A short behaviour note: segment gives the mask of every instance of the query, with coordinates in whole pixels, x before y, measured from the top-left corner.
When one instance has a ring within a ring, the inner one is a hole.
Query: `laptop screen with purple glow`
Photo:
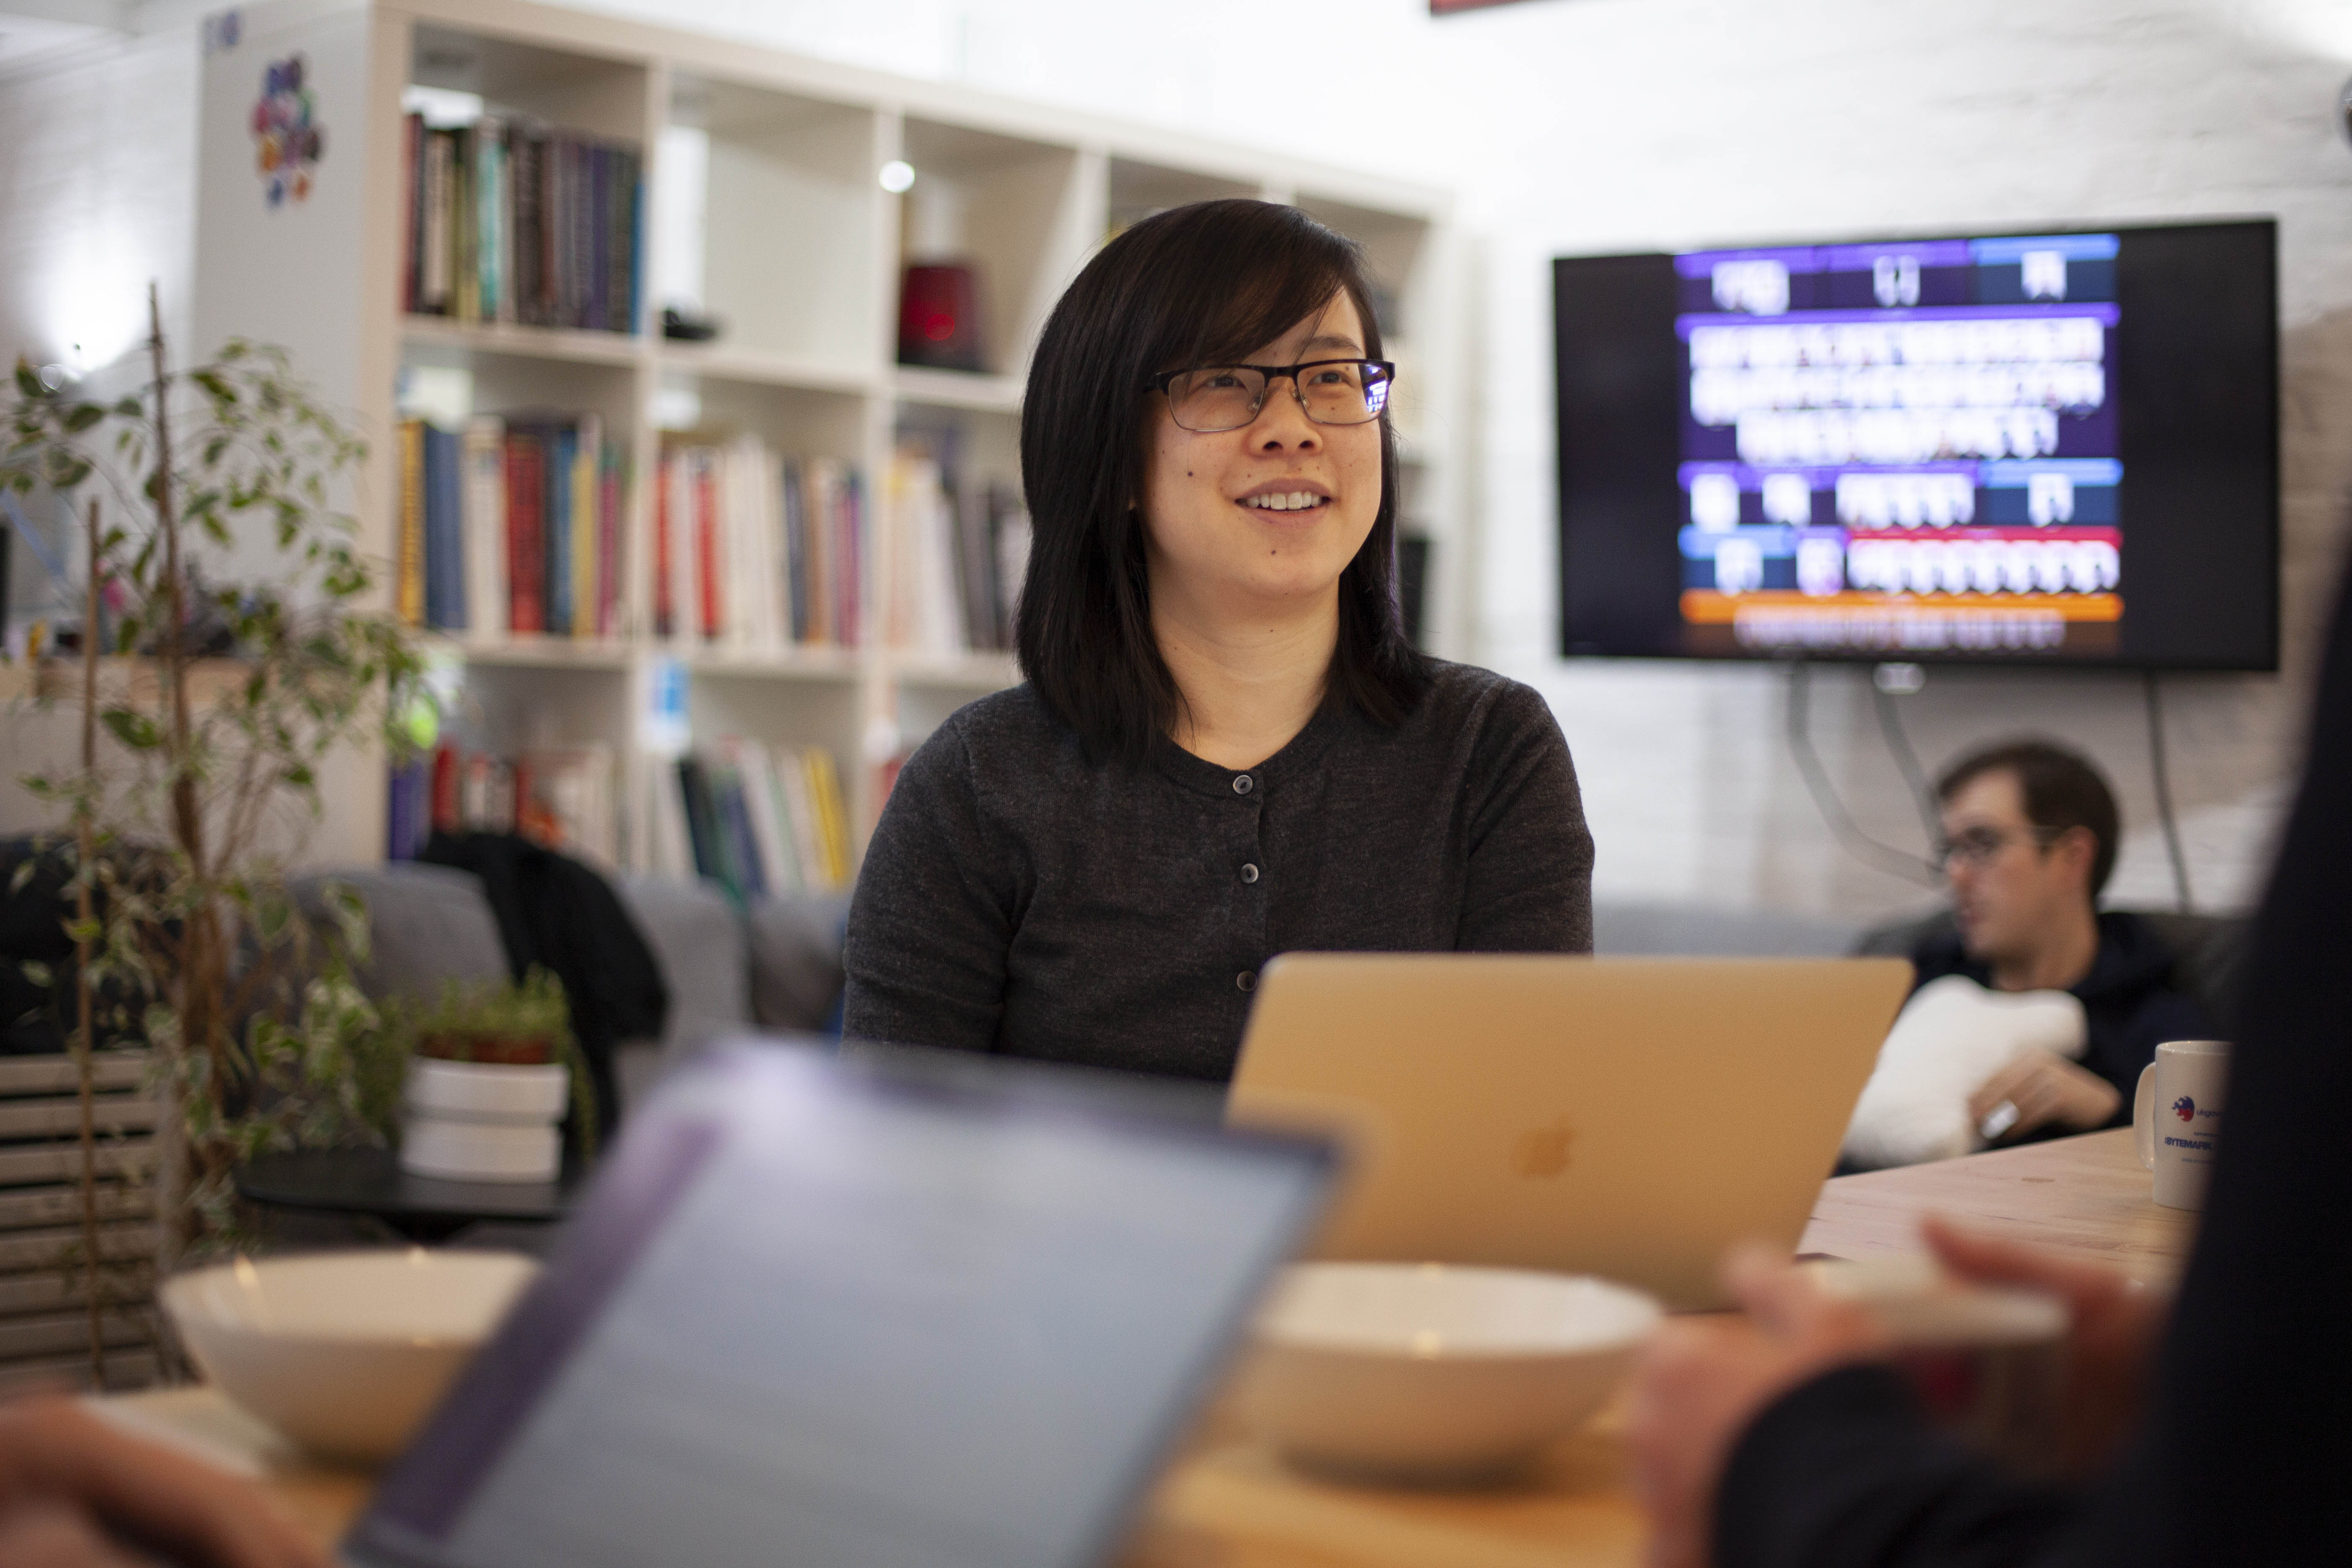
[[[929,1563],[1083,1568],[1117,1545],[1129,1511],[1265,1283],[1319,1212],[1332,1156],[1315,1142],[1227,1131],[1027,1070],[855,1065],[774,1047],[737,1048],[670,1086],[628,1131],[540,1278],[384,1482],[343,1548],[351,1563],[500,1568],[613,1568],[653,1563],[840,1568]]]

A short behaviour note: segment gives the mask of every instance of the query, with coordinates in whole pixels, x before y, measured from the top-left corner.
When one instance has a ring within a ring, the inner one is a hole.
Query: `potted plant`
[[[353,1047],[364,1052],[371,1027],[349,967],[364,947],[365,914],[348,892],[330,893],[325,920],[306,918],[288,882],[306,819],[318,817],[322,764],[357,746],[404,743],[421,699],[423,666],[409,630],[383,612],[378,564],[357,550],[354,520],[338,506],[362,447],[302,385],[281,351],[236,342],[192,372],[172,371],[152,289],[148,377],[140,390],[106,404],[41,377],[22,361],[0,398],[0,489],[55,497],[89,521],[89,601],[78,679],[35,680],[33,702],[81,708],[92,740],[75,762],[26,773],[22,782],[72,825],[69,931],[85,955],[81,973],[119,1001],[78,1018],[77,1045],[126,1044],[152,1051],[163,1113],[155,1204],[163,1222],[160,1262],[236,1243],[242,1232],[233,1181],[237,1164],[261,1152],[367,1133]],[[244,582],[205,581],[235,552],[275,557]]]
[[[587,1076],[572,1070],[579,1057],[562,985],[553,974],[535,966],[520,984],[446,983],[436,1002],[417,1009],[404,1026],[415,1042],[407,1077],[400,1163],[414,1174],[474,1181],[551,1181],[561,1170],[562,1152],[558,1129],[578,1083],[583,1132],[593,1124]]]

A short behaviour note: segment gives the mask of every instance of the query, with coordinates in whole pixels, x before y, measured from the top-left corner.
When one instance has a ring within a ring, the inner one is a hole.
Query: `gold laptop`
[[[1721,1304],[1717,1266],[1727,1246],[1747,1237],[1795,1247],[1885,1034],[1911,984],[1912,966],[1897,959],[1798,960],[1348,953],[1285,955],[1265,968],[1227,1109],[1231,1120],[1334,1127],[1353,1145],[1353,1173],[1313,1253],[1323,1258],[1463,1262],[1589,1273],[1633,1284],[1680,1308]]]

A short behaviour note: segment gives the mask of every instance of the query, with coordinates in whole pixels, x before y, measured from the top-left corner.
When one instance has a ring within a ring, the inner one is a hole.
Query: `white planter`
[[[560,1122],[568,1100],[569,1071],[562,1065],[524,1066],[464,1063],[419,1057],[410,1066],[400,1159],[402,1168],[415,1174],[465,1181],[545,1182],[556,1179],[561,1163]]]
[[[569,1070],[562,1065],[515,1066],[455,1062],[419,1057],[411,1062],[405,1098],[411,1112],[438,1120],[513,1124],[551,1123],[562,1120],[568,1099]]]
[[[561,1166],[561,1138],[554,1125],[520,1125],[438,1120],[411,1116],[404,1127],[399,1159],[403,1169],[418,1175],[474,1182],[547,1182],[556,1179]]]

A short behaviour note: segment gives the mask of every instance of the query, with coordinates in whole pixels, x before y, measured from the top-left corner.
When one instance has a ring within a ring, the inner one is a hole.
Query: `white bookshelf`
[[[372,452],[352,497],[367,552],[389,561],[397,532],[396,391],[404,373],[435,373],[477,412],[595,411],[634,455],[630,528],[648,528],[665,411],[697,407],[697,429],[758,435],[778,452],[851,461],[863,475],[867,510],[863,647],[751,653],[651,637],[465,637],[433,639],[461,677],[463,707],[477,732],[501,746],[604,744],[620,760],[625,859],[644,854],[652,759],[638,743],[637,708],[654,660],[681,661],[696,744],[730,733],[834,751],[861,847],[877,815],[876,737],[913,744],[961,704],[1019,679],[1009,655],[921,656],[879,645],[883,484],[900,428],[952,428],[977,479],[1016,485],[1021,380],[1045,312],[1108,232],[1167,205],[1237,195],[1291,202],[1366,244],[1378,281],[1398,302],[1391,351],[1405,368],[1395,407],[1408,460],[1403,521],[1433,542],[1423,641],[1445,654],[1466,643],[1467,531],[1453,241],[1444,193],[1387,179],[691,34],[512,0],[283,0],[241,11],[234,38],[211,29],[201,103],[195,329],[201,353],[234,335],[284,344],[330,401],[351,411]],[[400,308],[405,166],[403,98],[413,86],[479,95],[488,110],[635,144],[645,156],[648,245],[656,213],[699,211],[700,304],[725,330],[709,344],[664,341],[658,313],[677,281],[652,272],[633,335],[413,317]],[[899,274],[908,255],[946,249],[975,263],[987,335],[982,373],[903,368],[895,363]],[[301,52],[329,143],[308,201],[268,207],[247,126],[266,65]],[[362,862],[383,855],[383,794],[354,790],[331,802],[319,858]],[[672,127],[692,132],[708,153],[671,168],[661,152]],[[881,166],[903,158],[917,173],[904,195],[882,188]]]

